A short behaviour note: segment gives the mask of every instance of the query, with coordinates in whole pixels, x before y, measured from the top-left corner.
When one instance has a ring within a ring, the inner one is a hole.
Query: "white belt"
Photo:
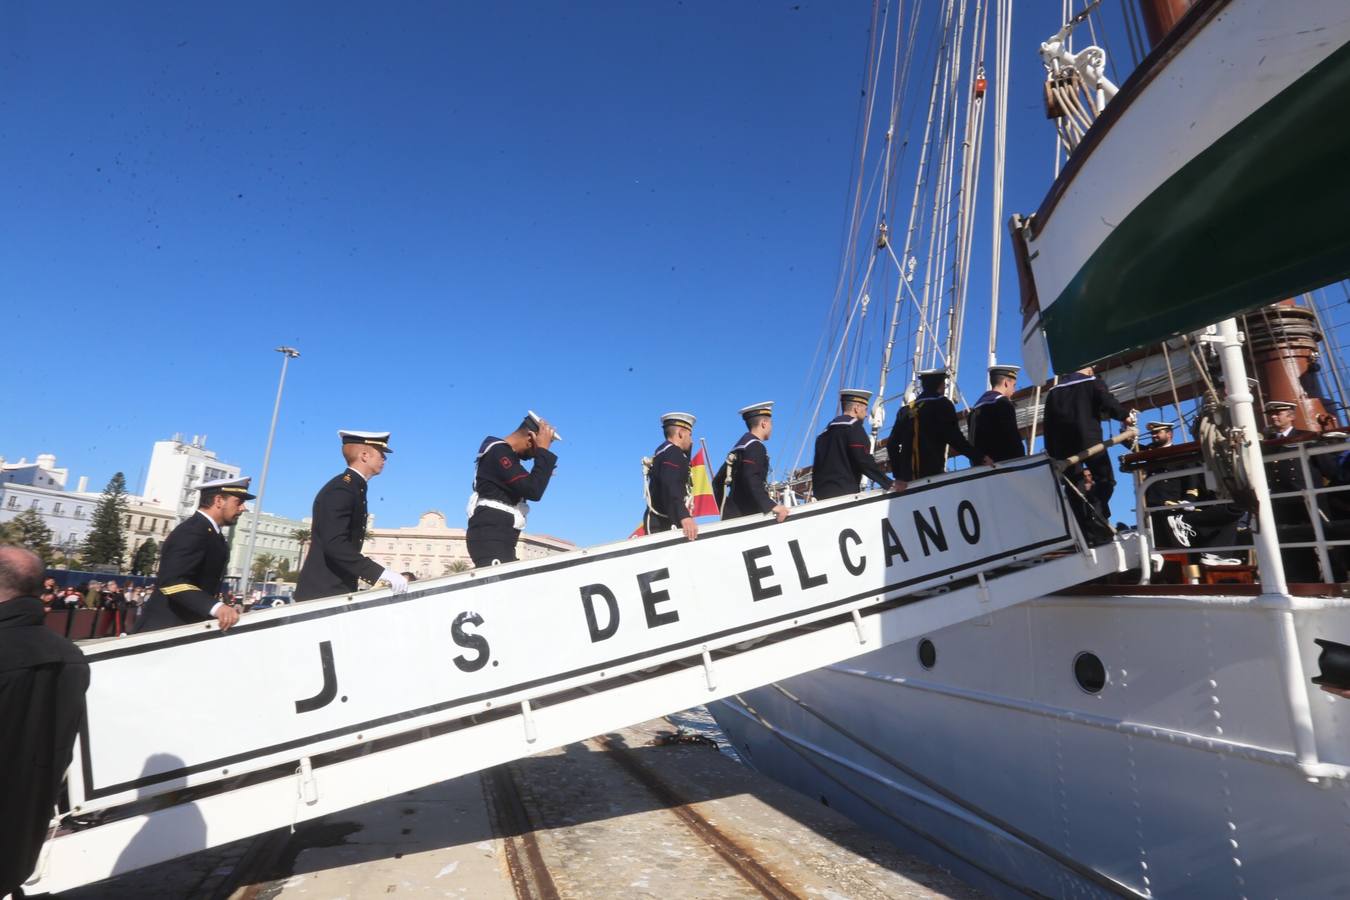
[[[513,506],[503,502],[479,497],[478,492],[473,492],[470,497],[467,508],[467,515],[471,518],[476,508],[485,507],[507,513],[513,517],[513,527],[518,530],[523,530],[526,524],[529,508],[527,501],[521,501],[518,505]]]

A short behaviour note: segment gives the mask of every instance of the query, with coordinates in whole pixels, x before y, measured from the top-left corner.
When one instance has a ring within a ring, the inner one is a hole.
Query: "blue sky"
[[[796,407],[835,286],[870,3],[831,3],[431,4],[4,4],[0,10],[0,286],[10,369],[0,452],[11,460],[48,451],[97,488],[119,469],[136,488],[155,439],[204,433],[221,457],[258,475],[281,361],[271,348],[290,343],[304,354],[290,368],[265,500],[267,511],[303,517],[318,487],[341,468],[336,429],[392,429],[395,454],[370,493],[377,526],[407,525],[432,508],[461,525],[475,450],[484,434],[509,431],[529,407],[554,421],[565,436],[555,479],[529,528],[587,544],[626,536],[641,515],[640,459],[658,444],[661,411],[690,409],[716,457],[741,433],[736,408],[764,399],[779,400],[775,462],[790,462],[806,417]],[[1033,210],[1051,177],[1051,132],[1042,115],[1036,42],[1058,28],[1058,2],[1018,7],[1007,211]],[[1016,274],[1005,264],[1000,334],[1015,358]],[[966,395],[978,394],[985,321],[972,311]],[[975,252],[974,281],[988,296],[988,248]]]

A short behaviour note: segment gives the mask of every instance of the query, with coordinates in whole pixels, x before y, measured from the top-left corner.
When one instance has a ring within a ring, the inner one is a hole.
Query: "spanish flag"
[[[695,455],[690,464],[690,512],[694,517],[719,515],[719,509],[712,485],[707,459],[706,446]]]

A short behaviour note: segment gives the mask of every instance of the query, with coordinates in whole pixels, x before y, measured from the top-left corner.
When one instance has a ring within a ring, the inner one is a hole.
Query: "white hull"
[[[996,894],[1302,897],[1342,896],[1350,887],[1350,785],[1342,778],[1309,779],[1298,766],[1277,660],[1277,612],[1257,607],[1255,597],[1050,597],[930,634],[938,655],[932,670],[920,666],[916,639],[781,683],[807,709],[771,686],[710,707],[746,762],[843,812]],[[1325,763],[1350,763],[1350,701],[1338,700],[1308,684],[1319,758]],[[1350,636],[1350,611],[1343,600],[1317,600],[1295,614],[1304,668],[1317,673],[1315,637]],[[1080,651],[1096,652],[1110,674],[1107,686],[1095,696],[1077,687],[1072,666]],[[904,768],[956,795],[964,806],[907,775]]]

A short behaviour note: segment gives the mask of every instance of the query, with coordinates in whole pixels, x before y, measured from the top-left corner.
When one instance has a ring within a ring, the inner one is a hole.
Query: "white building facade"
[[[248,509],[234,526],[231,538],[231,553],[226,572],[226,578],[242,578],[244,561],[255,519],[257,520],[258,534],[253,560],[265,554],[288,563],[291,582],[297,578],[303,551],[306,547],[293,534],[298,530],[309,530],[310,519],[293,519],[265,512],[258,517],[252,509]]]
[[[367,556],[399,572],[412,572],[419,580],[444,576],[474,567],[467,550],[464,528],[449,527],[444,514],[433,510],[422,514],[417,525],[398,528],[369,528],[362,552]],[[560,539],[543,535],[522,534],[517,546],[517,554],[520,559],[531,559],[576,549],[574,544]]]
[[[240,477],[240,467],[220,461],[214,452],[206,449],[206,436],[194,436],[190,442],[184,441],[182,435],[176,435],[170,440],[155,442],[144,490],[141,496],[154,505],[174,510],[180,520],[192,514],[197,507],[198,500],[197,485],[204,481]]]

